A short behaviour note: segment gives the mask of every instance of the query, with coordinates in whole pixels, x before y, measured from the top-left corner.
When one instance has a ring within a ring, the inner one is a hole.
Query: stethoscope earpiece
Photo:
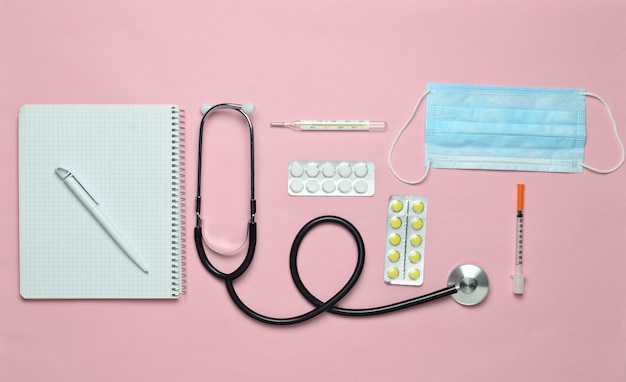
[[[207,103],[205,103],[201,105],[201,113],[204,114],[214,105]]]
[[[247,114],[251,114],[255,111],[255,106],[253,102],[249,102],[239,105],[238,104],[240,110]],[[201,113],[203,114],[207,114],[205,113],[215,105],[209,103],[205,103],[201,105]]]
[[[244,112],[248,114],[252,114],[254,112],[255,108],[255,107],[254,103],[249,102],[247,103],[242,104],[241,109]]]

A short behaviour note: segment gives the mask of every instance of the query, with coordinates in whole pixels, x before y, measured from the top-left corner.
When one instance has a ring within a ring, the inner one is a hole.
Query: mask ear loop
[[[401,129],[396,136],[392,144],[388,154],[388,165],[392,173],[396,178],[404,183],[409,184],[419,184],[425,179],[429,172],[430,166],[430,161],[431,160],[427,159],[425,172],[421,178],[417,180],[408,180],[400,176],[393,167],[392,160],[393,151],[401,136],[408,127],[415,115],[420,105],[430,91],[428,89],[418,100],[413,109],[411,114],[409,118]]]
[[[607,110],[608,114],[613,125],[614,130],[617,141],[621,149],[622,154],[621,159],[618,164],[614,167],[610,169],[606,170],[596,168],[581,162],[579,163],[582,167],[594,172],[602,174],[606,174],[614,172],[622,166],[625,160],[626,156],[626,151],[620,137],[615,119],[611,110],[607,103],[599,96],[595,94],[586,92],[583,95],[594,98],[601,102]]]

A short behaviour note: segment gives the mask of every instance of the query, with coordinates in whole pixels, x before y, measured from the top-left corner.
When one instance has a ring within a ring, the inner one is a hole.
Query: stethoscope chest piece
[[[487,275],[482,268],[471,264],[464,264],[453,269],[448,278],[448,286],[457,286],[458,292],[451,295],[454,300],[460,304],[468,306],[478,304],[484,300],[487,297],[489,288],[489,281]]]

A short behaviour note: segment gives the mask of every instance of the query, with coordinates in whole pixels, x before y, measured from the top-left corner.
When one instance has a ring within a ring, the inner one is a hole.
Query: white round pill
[[[368,168],[366,164],[364,163],[359,163],[354,166],[354,172],[357,177],[361,178],[365,177],[368,173]]]
[[[319,172],[319,168],[317,164],[318,163],[308,163],[306,167],[306,172],[307,176],[312,177],[312,178],[317,176]]]
[[[330,163],[325,163],[322,167],[322,172],[324,176],[329,178],[334,176],[335,174],[335,167]]]
[[[351,191],[352,187],[351,182],[348,180],[344,179],[340,181],[339,180],[338,186],[339,190],[343,193],[347,193]]]
[[[291,164],[290,171],[291,175],[295,177],[299,177],[303,175],[304,170],[302,166],[299,162],[295,162]]]
[[[340,163],[337,169],[341,177],[346,178],[350,176],[352,171],[351,167],[349,163]]]
[[[293,179],[290,183],[289,188],[290,186],[291,191],[295,193],[301,193],[304,188],[304,183],[299,179]]]
[[[306,182],[306,188],[308,192],[313,193],[317,192],[319,188],[319,183],[315,180],[312,179]]]
[[[322,183],[322,187],[325,193],[332,193],[336,188],[335,182],[332,180],[327,180]]]
[[[358,179],[354,184],[354,188],[357,193],[362,194],[366,192],[368,188],[368,186],[367,182],[362,179]]]

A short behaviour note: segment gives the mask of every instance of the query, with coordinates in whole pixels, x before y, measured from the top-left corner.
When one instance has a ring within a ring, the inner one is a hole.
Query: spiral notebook
[[[184,120],[182,111],[175,105],[24,105],[19,112],[19,250],[20,293],[24,299],[57,299],[178,298],[184,291],[184,197],[183,186]],[[56,172],[59,167],[72,172],[98,203],[98,208],[142,257],[146,264],[147,272],[139,268],[104,229]]]

